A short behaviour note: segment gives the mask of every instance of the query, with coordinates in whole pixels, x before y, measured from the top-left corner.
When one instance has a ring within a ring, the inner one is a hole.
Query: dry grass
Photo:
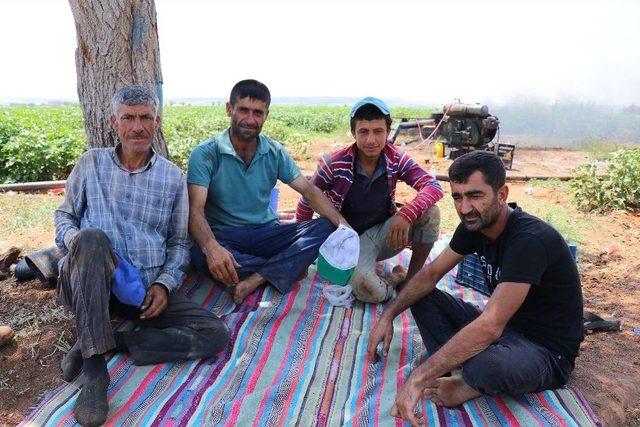
[[[8,192],[9,193],[0,193],[0,252],[5,252],[10,246],[16,246],[22,249],[23,254],[32,252],[52,245],[54,236],[54,224],[53,213],[62,201],[62,196],[50,194],[24,194]]]

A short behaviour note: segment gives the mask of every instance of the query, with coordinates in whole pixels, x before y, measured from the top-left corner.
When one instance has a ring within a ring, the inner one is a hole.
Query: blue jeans
[[[228,228],[214,233],[217,241],[232,254],[240,266],[237,270],[238,276],[242,278],[256,272],[282,293],[287,293],[292,289],[296,280],[318,256],[319,248],[326,239],[336,228],[331,222],[324,218],[319,218],[314,220],[301,222],[271,225],[253,225],[241,227]],[[205,256],[198,245],[194,244],[191,250],[192,263],[198,271],[209,272]]]
[[[462,375],[465,382],[470,386],[483,394],[490,395],[501,393],[512,395],[535,392],[561,387],[567,382],[574,367],[574,360],[554,352],[537,343],[532,342],[518,332],[507,327],[501,337],[484,350],[462,364]],[[434,289],[430,294],[412,306],[411,310],[429,354],[434,353],[461,329],[480,315],[480,309],[438,289]]]

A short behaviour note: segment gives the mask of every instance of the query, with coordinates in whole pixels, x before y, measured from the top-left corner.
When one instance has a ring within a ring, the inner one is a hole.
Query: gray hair
[[[118,89],[112,97],[112,108],[113,114],[117,114],[118,106],[123,105],[133,106],[136,105],[147,105],[152,106],[155,112],[157,113],[159,100],[156,94],[151,91],[146,87],[139,85],[127,85]]]

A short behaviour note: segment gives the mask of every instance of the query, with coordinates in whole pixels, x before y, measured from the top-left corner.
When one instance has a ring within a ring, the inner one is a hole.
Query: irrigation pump
[[[445,105],[440,113],[433,113],[429,119],[414,119],[402,118],[398,126],[391,131],[388,142],[394,143],[398,135],[403,132],[419,131],[420,139],[431,139],[435,137],[442,139],[447,148],[449,158],[454,159],[461,155],[474,150],[482,150],[493,151],[502,158],[506,168],[511,169],[515,146],[511,144],[505,144],[493,141],[499,134],[499,119],[495,116],[491,115],[487,106],[480,104],[468,104],[458,102]]]

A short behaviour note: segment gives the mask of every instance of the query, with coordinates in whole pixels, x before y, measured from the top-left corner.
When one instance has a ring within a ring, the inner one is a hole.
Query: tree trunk
[[[138,84],[146,86],[157,93],[160,100],[159,112],[162,113],[162,77],[160,64],[159,45],[155,6],[153,0],[69,0],[76,27],[78,46],[76,52],[76,60],[78,95],[83,111],[89,147],[106,147],[115,146],[117,142],[117,134],[112,129],[109,123],[109,118],[112,113],[111,98],[117,89],[126,84]],[[153,143],[153,148],[157,153],[167,157],[168,153],[161,127]]]

